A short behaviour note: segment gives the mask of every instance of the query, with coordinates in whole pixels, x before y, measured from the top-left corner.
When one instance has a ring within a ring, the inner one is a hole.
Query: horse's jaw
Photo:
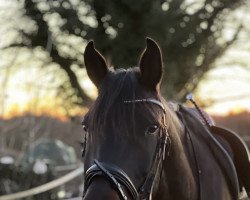
[[[197,187],[196,178],[191,169],[191,166],[186,155],[184,147],[182,141],[182,134],[178,135],[174,138],[171,138],[172,144],[171,146],[172,148],[168,158],[164,161],[163,166],[163,174],[161,178],[162,179],[161,183],[159,187],[162,187],[163,193],[165,190],[166,196],[167,194],[169,200],[174,200],[178,199],[187,200],[196,200],[198,197],[198,191]]]

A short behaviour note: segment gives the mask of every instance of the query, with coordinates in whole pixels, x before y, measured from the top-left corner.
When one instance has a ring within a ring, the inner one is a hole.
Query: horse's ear
[[[86,68],[87,73],[92,82],[97,86],[95,87],[99,87],[102,82],[108,71],[108,68],[105,60],[103,56],[95,49],[93,40],[92,42],[91,40],[87,45],[85,49],[84,56],[84,60]]]
[[[141,73],[141,78],[142,84],[151,89],[156,90],[159,88],[162,77],[163,72],[163,68],[161,51],[159,47],[155,41],[147,37],[146,41],[147,45],[146,48],[142,54],[139,64]]]

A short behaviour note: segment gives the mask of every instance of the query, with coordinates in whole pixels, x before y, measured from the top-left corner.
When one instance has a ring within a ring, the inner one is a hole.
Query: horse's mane
[[[124,135],[136,137],[133,127],[135,127],[135,109],[139,109],[138,111],[146,115],[153,120],[157,119],[159,124],[161,122],[161,118],[159,115],[159,110],[155,109],[155,105],[149,104],[134,104],[126,105],[123,101],[147,98],[153,97],[153,94],[149,92],[147,93],[143,92],[142,87],[139,83],[138,78],[139,74],[139,70],[136,68],[130,68],[126,70],[122,69],[116,70],[110,70],[99,89],[99,94],[95,102],[85,117],[85,122],[91,132],[98,134],[102,134],[105,130],[107,123],[112,125],[108,128],[119,131],[114,135]],[[167,111],[166,116],[166,120],[168,124],[170,132],[179,133],[181,126],[179,121],[173,111],[163,97],[159,96],[158,95],[158,99],[163,102],[165,106]]]

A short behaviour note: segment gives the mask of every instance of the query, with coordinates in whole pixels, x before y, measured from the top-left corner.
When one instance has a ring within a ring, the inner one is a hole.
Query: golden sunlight
[[[238,101],[234,102],[234,101],[231,102],[217,103],[205,109],[209,114],[214,115],[225,116],[233,114],[238,114],[246,111],[249,112],[250,112],[250,109],[249,100],[244,100],[246,101]]]
[[[245,59],[249,57],[249,51],[239,51],[231,50],[226,52],[224,56],[218,61],[214,64],[219,67],[217,67],[207,73],[204,78],[200,83],[197,90],[196,95],[201,101],[206,103],[211,102],[206,109],[207,113],[218,115],[226,115],[246,111],[250,111],[250,76],[250,72],[249,68],[241,66],[241,63],[245,62],[249,62]],[[226,64],[230,59],[234,59],[234,57],[238,57],[235,60],[239,59],[239,64],[236,64],[228,66]],[[245,65],[247,66],[247,63]]]
[[[87,108],[82,108],[78,107],[70,109],[70,113],[66,110],[63,107],[63,103],[61,99],[53,97],[47,96],[43,98],[43,102],[36,99],[26,100],[28,101],[24,103],[20,103],[16,102],[12,104],[11,104],[7,107],[3,116],[1,116],[5,119],[7,119],[26,114],[32,114],[36,116],[40,116],[45,115],[54,117],[59,119],[63,121],[67,121],[69,116],[83,115],[87,110]]]

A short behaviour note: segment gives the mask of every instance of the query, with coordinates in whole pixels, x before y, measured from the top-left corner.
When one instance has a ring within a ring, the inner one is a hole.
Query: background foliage
[[[231,44],[235,42],[240,32],[244,27],[240,20],[233,21],[234,27],[227,38],[223,37],[226,22],[233,19],[231,15],[234,9],[247,5],[246,1],[226,0],[202,0],[198,1],[170,0],[166,1],[160,0],[140,0],[136,1],[124,0],[117,1],[99,0],[60,0],[56,1],[50,0],[25,0],[17,2],[16,7],[4,14],[6,19],[10,22],[7,26],[6,32],[11,33],[13,37],[1,45],[2,50],[24,48],[34,52],[40,52],[35,55],[43,62],[42,67],[57,66],[64,80],[57,87],[58,94],[74,104],[88,105],[92,101],[81,83],[82,76],[77,75],[84,65],[82,56],[86,42],[91,39],[95,40],[96,46],[105,56],[110,64],[116,67],[128,67],[135,66],[145,45],[145,36],[153,37],[162,48],[165,70],[165,77],[162,88],[163,94],[170,99],[181,100],[187,92],[195,90],[204,73],[212,67],[215,60],[223,54]]]

